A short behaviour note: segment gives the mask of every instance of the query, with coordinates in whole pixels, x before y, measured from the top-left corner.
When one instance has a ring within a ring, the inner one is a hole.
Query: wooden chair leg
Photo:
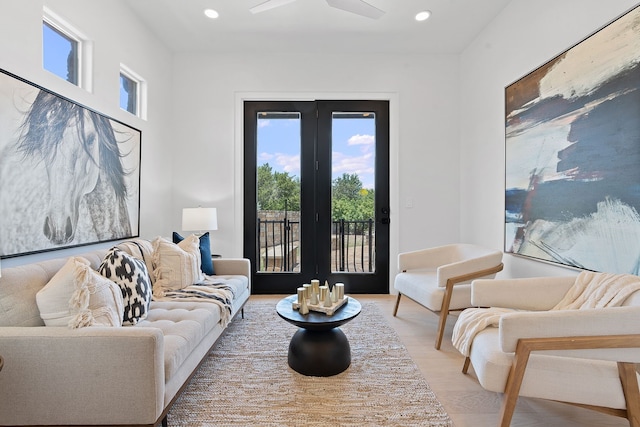
[[[440,349],[445,329],[447,318],[449,313],[449,309],[452,295],[454,283],[448,279],[444,294],[441,308],[439,318],[436,341],[435,345],[435,349],[439,350]]]
[[[637,380],[635,364],[631,363],[618,362],[618,367],[619,375],[622,386],[626,404],[627,411],[627,418],[631,427],[640,427],[640,393]]]
[[[397,313],[400,301],[402,295],[403,294],[399,293],[398,294],[395,306],[393,313],[394,318],[395,317]]]
[[[467,374],[469,366],[470,366],[470,357],[467,356],[465,359],[463,366],[462,371],[463,374]]]
[[[502,406],[500,413],[500,427],[509,427],[514,413],[530,353],[530,351],[520,340],[516,347],[515,358],[511,367],[505,388]]]

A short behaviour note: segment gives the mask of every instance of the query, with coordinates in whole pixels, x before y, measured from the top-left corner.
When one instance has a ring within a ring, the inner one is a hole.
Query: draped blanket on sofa
[[[226,327],[231,318],[232,308],[232,302],[235,296],[233,287],[227,284],[223,281],[217,280],[210,276],[205,276],[205,281],[200,284],[194,284],[181,289],[165,291],[163,298],[153,297],[157,300],[205,301],[218,305],[220,308],[222,325]]]

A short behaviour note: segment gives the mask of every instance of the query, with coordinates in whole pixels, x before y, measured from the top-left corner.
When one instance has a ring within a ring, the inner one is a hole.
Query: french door
[[[252,292],[256,294],[294,294],[297,288],[315,278],[330,284],[344,283],[346,293],[389,293],[389,101],[245,101],[244,110],[244,256],[252,262]]]

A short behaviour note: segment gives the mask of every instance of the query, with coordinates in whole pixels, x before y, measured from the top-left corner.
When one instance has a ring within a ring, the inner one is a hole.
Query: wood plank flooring
[[[396,330],[407,350],[457,427],[489,427],[498,425],[498,417],[502,396],[496,393],[485,391],[479,384],[471,367],[467,376],[461,372],[464,359],[451,344],[451,334],[456,317],[450,315],[441,350],[435,350],[434,346],[438,317],[434,314],[407,298],[402,298],[396,318],[392,314],[396,295],[354,295],[359,300],[376,302],[390,325]],[[564,404],[529,398],[520,397],[511,426],[516,427],[608,427],[629,426],[628,422],[624,419]],[[250,298],[273,301],[274,305],[284,296],[264,295],[255,295]]]

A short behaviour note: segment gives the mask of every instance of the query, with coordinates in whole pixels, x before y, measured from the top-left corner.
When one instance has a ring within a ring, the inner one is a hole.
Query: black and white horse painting
[[[0,99],[0,116],[6,114],[13,118],[0,123],[0,200],[0,256],[9,256],[138,236],[140,132],[45,90],[29,86],[24,82],[0,74],[0,88],[6,82],[14,88],[4,89]]]

